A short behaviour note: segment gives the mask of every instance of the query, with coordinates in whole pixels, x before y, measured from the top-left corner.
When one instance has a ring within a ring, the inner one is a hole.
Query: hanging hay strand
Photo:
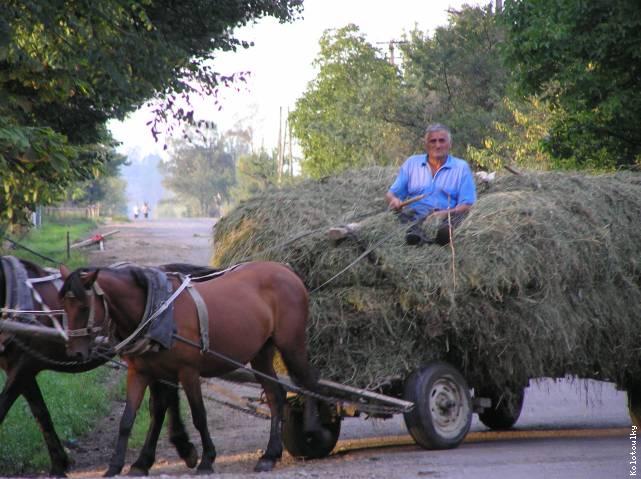
[[[535,377],[572,375],[614,381],[623,387],[634,378],[641,378],[639,322],[641,318],[641,175],[621,173],[595,176],[553,172],[500,177],[492,184],[479,187],[479,200],[468,217],[454,233],[453,247],[405,245],[405,227],[386,209],[382,198],[397,170],[390,168],[370,168],[316,181],[305,181],[292,188],[271,190],[240,205],[218,223],[215,233],[215,261],[219,267],[246,260],[268,259],[288,263],[302,278],[311,292],[310,356],[323,377],[361,387],[377,388],[404,376],[423,363],[436,359],[448,360],[459,368],[472,386],[518,387]],[[337,243],[328,240],[327,228],[356,221],[361,223],[358,232]],[[337,277],[333,277],[374,245],[379,245]],[[423,228],[432,236],[438,224],[428,220]]]

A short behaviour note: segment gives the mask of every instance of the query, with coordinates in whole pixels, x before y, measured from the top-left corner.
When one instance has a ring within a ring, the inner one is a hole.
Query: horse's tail
[[[311,391],[318,391],[318,386],[319,374],[317,369],[310,364],[305,350],[302,354],[289,351],[280,351],[283,361],[294,384]]]

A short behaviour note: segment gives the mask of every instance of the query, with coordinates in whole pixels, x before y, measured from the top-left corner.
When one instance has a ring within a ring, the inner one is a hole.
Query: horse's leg
[[[150,421],[149,428],[146,437],[145,442],[138,457],[131,466],[128,475],[131,476],[141,476],[148,475],[149,470],[155,461],[157,443],[168,406],[167,397],[162,385],[158,382],[154,382],[149,385],[150,391],[149,403]]]
[[[194,369],[183,369],[179,374],[179,378],[190,406],[194,426],[200,432],[203,451],[200,464],[197,469],[197,474],[206,474],[213,473],[213,466],[216,456],[216,451],[208,429],[206,413],[202,396],[199,372]]]
[[[181,417],[179,405],[179,391],[177,387],[172,386],[168,386],[165,391],[168,401],[169,429],[169,439],[176,449],[179,455],[184,461],[187,467],[192,468],[196,467],[198,460],[198,454],[194,445],[190,440],[184,424]]]
[[[26,399],[33,415],[37,421],[41,430],[50,455],[51,463],[50,476],[65,477],[65,472],[68,468],[70,464],[69,458],[55,430],[54,425],[40,389],[37,383],[34,375],[29,374],[22,380],[23,386],[23,395]]]
[[[283,450],[282,441],[282,424],[283,410],[286,397],[285,392],[281,385],[275,382],[270,381],[256,374],[256,378],[263,388],[271,413],[271,423],[269,440],[266,451],[259,460],[254,469],[257,473],[272,470],[276,462],[281,459]],[[251,362],[252,367],[260,372],[276,379],[277,375],[273,367],[274,347],[271,339],[263,347]]]
[[[115,448],[109,463],[109,467],[103,476],[108,477],[117,475],[121,472],[124,465],[127,443],[135,420],[136,414],[144,397],[145,390],[148,384],[147,380],[130,367],[128,371],[127,382],[127,395],[125,408],[120,422],[118,435]]]
[[[169,412],[169,429],[170,441],[176,448],[180,456],[185,462],[188,467],[192,468],[196,466],[198,458],[197,452],[194,446],[190,441],[180,416],[178,389],[177,385],[172,385],[157,381],[150,385],[150,393],[149,406],[151,421],[145,442],[138,457],[129,470],[128,476],[147,475],[155,460],[157,444],[164,420],[165,414]]]
[[[20,364],[7,372],[7,376],[3,390],[0,396],[0,424],[4,421],[5,417],[19,395],[23,394],[29,405],[31,411],[39,425],[49,452],[51,463],[50,476],[64,477],[69,465],[69,459],[56,433],[52,420],[34,376],[31,371],[24,371]]]

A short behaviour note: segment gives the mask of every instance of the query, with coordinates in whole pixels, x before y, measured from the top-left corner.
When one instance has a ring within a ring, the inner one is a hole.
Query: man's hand
[[[398,211],[403,207],[402,202],[402,201],[390,192],[388,192],[385,196],[385,198],[388,203],[389,209],[395,210]]]
[[[444,219],[448,217],[448,214],[451,214],[451,210],[434,210],[426,217],[429,218]]]
[[[402,208],[402,204],[401,200],[395,197],[389,201],[389,208],[397,211],[401,209]]]
[[[467,213],[471,209],[471,205],[461,204],[454,208],[441,210],[436,210],[429,214],[428,217],[429,218],[445,219],[450,215],[461,213]]]

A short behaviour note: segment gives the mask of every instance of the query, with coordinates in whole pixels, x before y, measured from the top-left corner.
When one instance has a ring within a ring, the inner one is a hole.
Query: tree
[[[544,95],[552,106],[562,108],[567,114],[556,119],[551,127],[549,146],[550,152],[568,164],[605,168],[641,164],[641,96],[641,3],[636,0],[593,1],[569,0],[505,0],[504,18],[509,34],[506,51],[522,93]]]
[[[467,158],[476,165],[483,169],[490,171],[496,171],[501,169],[505,166],[511,166],[531,170],[547,170],[561,166],[554,161],[547,150],[546,145],[549,140],[549,130],[553,117],[553,113],[548,104],[534,97],[523,103],[517,104],[508,98],[504,99],[506,109],[510,112],[511,116],[510,120],[505,122],[496,121],[493,125],[493,135],[485,137],[481,148],[469,145],[467,151]]]
[[[190,94],[214,95],[217,85],[232,80],[216,73],[208,63],[215,51],[250,46],[233,36],[233,29],[265,15],[272,15],[283,21],[292,20],[301,7],[303,0],[252,0],[241,2],[234,0],[103,0],[99,2],[68,0],[6,0],[0,10],[0,165],[2,188],[1,214],[14,221],[36,202],[52,201],[62,195],[72,182],[93,177],[105,166],[105,159],[95,147],[109,142],[104,123],[113,118],[120,119],[152,98],[166,98],[157,109],[157,118],[151,126],[155,133],[169,117],[193,122],[193,112],[189,106]]]
[[[317,177],[348,168],[372,164],[391,164],[400,159],[407,150],[402,129],[387,119],[388,112],[392,110],[399,91],[400,79],[398,70],[383,58],[380,52],[366,41],[354,24],[334,31],[327,30],[320,39],[320,52],[314,63],[319,69],[318,77],[313,79],[289,116],[293,133],[297,138],[305,155],[301,165],[304,173]]]
[[[170,150],[170,159],[166,162],[161,164],[161,171],[166,175],[163,184],[186,202],[194,201],[198,206],[198,214],[204,216],[219,216],[222,205],[230,199],[230,192],[236,181],[235,177],[236,163],[238,156],[248,153],[249,145],[240,141],[245,136],[237,131],[220,135],[215,128],[211,128],[201,133],[193,130],[187,133],[186,138],[172,142]]]
[[[277,154],[273,151],[271,155],[262,148],[258,153],[253,152],[240,156],[238,160],[236,173],[237,183],[233,189],[231,195],[234,201],[238,201],[246,199],[263,191],[268,187],[278,184],[277,163]]]
[[[485,7],[465,7],[459,11],[451,11],[448,25],[437,29],[431,37],[417,29],[411,32],[407,42],[400,45],[404,58],[404,88],[402,102],[398,103],[397,114],[398,121],[411,127],[416,137],[420,136],[428,123],[445,123],[454,131],[454,152],[462,155],[468,145],[480,147],[488,133],[488,126],[497,121],[503,121],[509,118],[501,100],[506,95],[508,76],[500,52],[504,36],[504,27],[498,22],[490,4]]]

